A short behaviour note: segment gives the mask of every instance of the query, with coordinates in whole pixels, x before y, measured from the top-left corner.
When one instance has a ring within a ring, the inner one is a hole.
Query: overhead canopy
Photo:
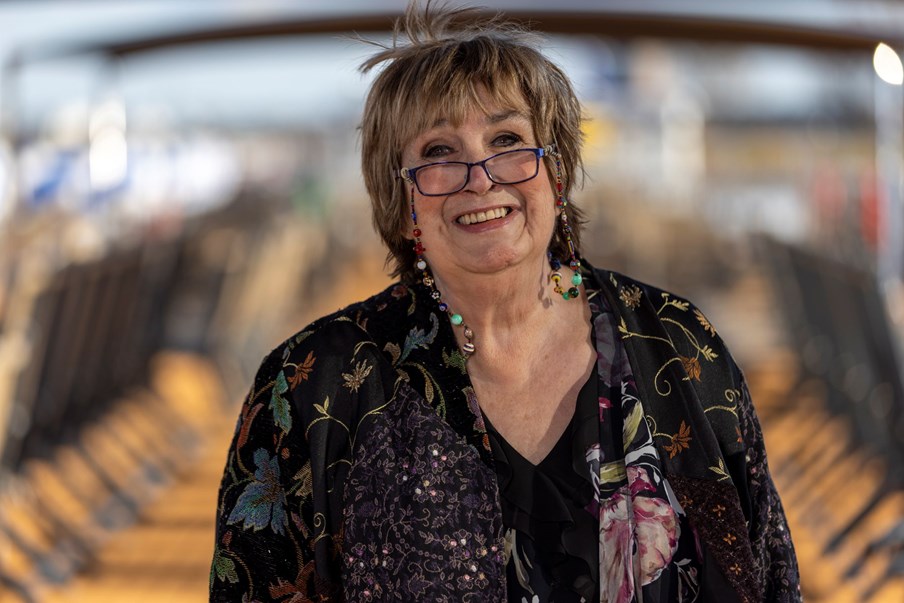
[[[675,2],[637,0],[599,3],[596,7],[585,1],[565,0],[539,2],[504,0],[493,2],[492,11],[502,10],[508,17],[528,22],[533,29],[551,33],[593,34],[616,38],[654,37],[734,42],[748,42],[842,49],[872,49],[879,40],[898,47],[904,44],[904,5],[888,2],[829,2],[822,0],[783,3],[779,5],[737,0],[730,2],[709,2],[698,0]],[[247,15],[235,15],[140,35],[119,38],[48,43],[21,49],[13,60],[18,64],[84,53],[97,53],[113,57],[123,57],[157,49],[209,42],[356,31],[376,32],[389,30],[406,3],[399,0],[373,0],[363,7],[313,1],[300,5],[288,5],[254,15],[250,21]],[[211,17],[217,17],[216,4],[212,4]]]

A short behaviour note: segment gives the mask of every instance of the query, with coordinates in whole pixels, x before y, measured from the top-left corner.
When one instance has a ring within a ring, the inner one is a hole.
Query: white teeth
[[[496,208],[490,210],[474,213],[466,214],[458,218],[458,222],[463,225],[467,225],[485,222],[489,220],[501,218],[507,215],[509,210],[505,208]]]

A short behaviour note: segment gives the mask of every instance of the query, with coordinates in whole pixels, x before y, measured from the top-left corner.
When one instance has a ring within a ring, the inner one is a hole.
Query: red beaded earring
[[[415,266],[422,274],[422,283],[431,291],[430,296],[438,303],[439,310],[447,314],[453,326],[463,326],[463,332],[466,342],[460,348],[465,360],[477,350],[473,341],[475,333],[465,324],[461,315],[454,312],[449,308],[448,304],[444,302],[440,293],[435,287],[435,281],[429,272],[427,262],[423,255],[426,250],[420,239],[422,232],[418,226],[414,202],[415,189],[412,185],[410,199],[410,205],[413,228],[414,251],[416,256]]]

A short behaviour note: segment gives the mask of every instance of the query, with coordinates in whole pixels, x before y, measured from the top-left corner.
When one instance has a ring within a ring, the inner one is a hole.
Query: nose
[[[468,190],[477,193],[486,193],[495,183],[490,179],[485,163],[475,163],[470,166],[468,182],[465,190]]]

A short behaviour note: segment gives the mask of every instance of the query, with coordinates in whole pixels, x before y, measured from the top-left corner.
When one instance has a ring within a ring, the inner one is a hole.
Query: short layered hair
[[[382,65],[367,95],[361,128],[363,176],[372,203],[373,223],[388,249],[387,264],[393,265],[392,275],[410,283],[416,278],[415,255],[410,233],[411,217],[405,182],[398,176],[403,148],[442,117],[455,125],[462,123],[469,110],[484,110],[481,91],[500,106],[524,112],[531,121],[538,146],[556,144],[563,173],[563,193],[569,198],[577,180],[583,179],[581,106],[565,73],[539,51],[543,39],[517,24],[474,8],[446,9],[412,2],[395,25],[392,40],[361,65],[363,73]],[[571,201],[565,209],[572,231],[572,239],[579,253],[583,214]],[[569,257],[569,248],[558,227],[549,245],[553,255],[563,259]],[[554,183],[554,157],[544,163]]]

